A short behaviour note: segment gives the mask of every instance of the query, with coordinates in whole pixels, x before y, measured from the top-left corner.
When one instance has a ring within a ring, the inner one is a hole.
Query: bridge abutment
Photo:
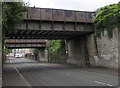
[[[85,43],[84,38],[82,35],[81,37],[76,39],[70,40],[68,42],[68,57],[67,62],[68,64],[72,64],[85,67],[86,66],[86,62],[85,51]]]
[[[115,28],[113,31],[113,38],[109,38],[107,32],[108,31],[104,31],[104,37],[102,34],[101,38],[97,38],[97,36],[95,40],[93,37],[93,34],[90,38],[90,35],[88,39],[89,45],[88,47],[89,51],[89,55],[91,66],[100,67],[111,68],[118,69],[119,53],[118,55],[119,51],[118,53],[119,48],[118,44],[119,40],[118,28]],[[97,50],[96,52],[95,46],[98,46],[96,47],[97,49]]]
[[[46,53],[47,55],[46,49],[47,48],[39,48],[38,59],[40,62],[48,62],[47,56]]]
[[[79,38],[73,39],[68,41],[68,57],[67,62],[68,64],[72,64],[84,67],[89,67],[96,64],[95,61],[96,60],[92,58],[98,57],[98,54],[97,47],[95,39],[94,34],[87,34],[89,35],[80,36]]]
[[[2,21],[0,21],[0,87],[2,87],[2,68],[3,62],[2,64],[3,60],[3,41],[2,43],[3,40],[3,36],[2,38],[3,34],[1,33],[3,33],[2,26]],[[2,19],[2,3],[0,1],[0,19]]]

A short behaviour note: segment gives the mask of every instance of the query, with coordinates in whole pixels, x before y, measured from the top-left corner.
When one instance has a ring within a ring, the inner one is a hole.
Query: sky
[[[32,7],[36,6],[35,7],[45,8],[49,8],[62,9],[72,10],[87,11],[95,11],[97,9],[106,5],[117,3],[120,1],[118,0],[25,0],[23,1],[28,2],[31,4],[28,6]]]

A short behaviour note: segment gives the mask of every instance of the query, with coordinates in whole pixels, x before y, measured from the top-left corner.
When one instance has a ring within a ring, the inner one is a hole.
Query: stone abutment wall
[[[89,53],[90,57],[89,56],[91,63],[91,65],[94,66],[101,66],[111,68],[118,68],[118,59],[119,61],[118,54],[118,29],[116,29],[118,28],[114,29],[113,34],[113,38],[110,39],[107,34],[107,31],[104,32],[104,36],[103,36],[100,38],[96,38],[97,52],[98,53],[95,57],[95,55],[90,55],[93,53]],[[89,46],[88,50],[89,48],[89,51],[93,51],[92,50]],[[92,45],[89,44],[91,42],[88,43],[91,47]]]
[[[95,37],[94,34],[84,35],[86,36],[80,36],[79,38],[71,40],[69,40],[67,45],[68,47],[68,56],[67,63],[70,64],[74,64],[80,66],[86,67],[87,66],[93,66],[102,67],[113,68],[117,69],[118,67],[118,61],[119,59],[118,54],[119,56],[118,51],[119,46],[118,48],[119,37],[118,34],[118,29],[116,29],[118,28],[114,29],[113,34],[113,38],[110,39],[107,34],[107,31],[104,32],[104,36],[103,36],[100,38]]]

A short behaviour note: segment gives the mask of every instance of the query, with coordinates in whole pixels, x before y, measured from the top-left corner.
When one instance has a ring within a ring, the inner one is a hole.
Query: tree
[[[49,40],[47,45],[48,49],[48,53],[52,54],[56,53],[61,46],[61,40]]]
[[[15,29],[15,24],[22,21],[22,12],[26,11],[27,9],[24,3],[25,2],[3,2],[2,5],[2,18],[3,32],[4,37],[5,37],[5,33],[6,31],[10,31]]]
[[[39,50],[37,47],[35,50],[34,48],[34,52],[33,50],[35,56],[35,60],[38,60]]]
[[[114,4],[108,5],[99,9],[95,12],[97,12],[97,14],[94,20],[96,29],[96,36],[101,37],[101,34],[103,34],[104,30],[107,30],[109,38],[112,38],[113,36],[113,29],[116,28],[120,28],[119,24],[120,26],[120,2],[116,3],[118,4]]]
[[[11,53],[12,51],[12,49],[6,49],[8,48],[4,49],[4,53],[7,54]]]
[[[7,30],[8,31],[13,31],[15,28],[15,24],[22,21],[22,12],[26,11],[27,9],[24,3],[25,2],[2,2],[2,19],[0,15],[0,27],[1,25],[1,21],[2,23],[2,37],[1,35],[2,38],[0,42],[2,42],[2,43],[4,46],[0,47],[3,49],[1,49],[0,50],[2,50],[2,52],[5,52],[3,53],[1,54],[3,54],[2,57],[3,55],[2,59],[3,57],[4,59],[4,54],[5,53],[8,54],[10,51],[7,49],[5,49],[4,45],[5,46],[5,45],[4,42],[5,44],[5,39],[7,38],[5,38]],[[5,59],[2,61],[4,62],[5,60]]]
[[[66,51],[65,48],[65,41],[63,40],[49,40],[47,45],[48,53],[48,58],[50,62],[57,62],[57,64],[62,57],[63,55],[63,58]]]

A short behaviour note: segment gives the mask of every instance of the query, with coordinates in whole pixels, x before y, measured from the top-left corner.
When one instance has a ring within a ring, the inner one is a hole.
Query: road
[[[106,74],[95,72],[82,70],[78,67],[68,65],[56,64],[46,63],[42,63],[35,61],[23,58],[9,58],[6,63],[7,68],[4,68],[3,71],[3,85],[6,86],[10,85],[12,86],[16,86],[17,84],[18,83],[19,85],[24,86],[24,85],[27,86],[114,86],[118,85],[118,76]],[[15,71],[9,70],[13,68],[12,67],[16,70],[17,74],[19,74],[20,77],[22,77],[18,79],[21,80],[23,81],[17,82],[16,81],[18,78],[14,78],[18,75],[15,76]],[[14,80],[15,80],[13,83],[12,82]]]

